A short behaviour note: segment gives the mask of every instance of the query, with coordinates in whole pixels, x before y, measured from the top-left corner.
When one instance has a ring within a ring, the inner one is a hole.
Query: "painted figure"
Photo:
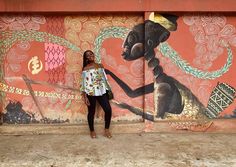
[[[185,104],[185,99],[182,97],[186,96],[194,101],[194,103],[198,105],[201,111],[205,111],[204,107],[198,99],[193,95],[189,89],[172,77],[167,75],[163,70],[159,63],[159,59],[155,57],[155,48],[162,42],[166,41],[170,35],[170,31],[173,31],[177,29],[177,23],[176,21],[178,17],[173,15],[163,15],[159,17],[166,22],[162,23],[156,23],[150,20],[146,20],[143,24],[139,24],[133,27],[133,28],[129,33],[126,38],[123,47],[124,49],[122,55],[124,59],[130,61],[135,60],[143,56],[148,63],[148,66],[153,69],[153,72],[157,89],[157,117],[164,118],[165,113],[177,114],[181,114],[184,108]],[[154,90],[154,84],[151,84],[144,87],[143,94],[148,93]],[[164,23],[167,26],[163,26]]]

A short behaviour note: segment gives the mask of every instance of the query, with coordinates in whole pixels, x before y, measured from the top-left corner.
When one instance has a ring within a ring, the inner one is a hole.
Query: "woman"
[[[94,53],[90,50],[88,50],[84,52],[83,57],[83,67],[81,85],[80,89],[85,102],[88,107],[88,114],[87,116],[90,133],[91,138],[96,138],[96,134],[94,130],[94,118],[96,105],[96,101],[98,101],[105,113],[105,127],[104,136],[108,138],[111,138],[112,136],[109,130],[111,120],[111,116],[112,112],[108,97],[106,93],[107,91],[111,89],[108,83],[106,75],[103,67],[102,64],[98,64],[93,60],[95,60]]]

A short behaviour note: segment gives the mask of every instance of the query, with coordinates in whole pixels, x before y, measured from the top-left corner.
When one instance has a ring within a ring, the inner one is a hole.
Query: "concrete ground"
[[[194,133],[191,132],[187,133],[146,133],[114,134],[112,139],[104,138],[100,132],[97,139],[92,139],[86,134],[80,135],[76,134],[64,135],[47,134],[41,135],[0,135],[0,167],[74,167],[127,167],[198,167],[236,167],[236,134]]]

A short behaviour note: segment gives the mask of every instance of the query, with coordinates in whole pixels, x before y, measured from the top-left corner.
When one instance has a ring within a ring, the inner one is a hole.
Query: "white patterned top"
[[[106,93],[106,89],[107,90],[111,89],[109,84],[107,80],[107,78],[105,72],[103,68],[94,68],[90,69],[82,71],[82,78],[80,86],[80,91],[85,93],[90,96],[100,96]]]

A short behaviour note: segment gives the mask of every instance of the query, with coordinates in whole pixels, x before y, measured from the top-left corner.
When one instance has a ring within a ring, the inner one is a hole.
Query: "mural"
[[[202,120],[204,129],[211,125],[211,119],[222,118],[235,118],[235,98],[236,78],[234,72],[236,65],[233,57],[236,46],[236,21],[234,17],[224,16],[214,14],[188,15],[160,14],[152,12],[147,19],[141,15],[133,14],[124,15],[120,14],[83,15],[65,16],[4,15],[0,16],[0,69],[1,106],[3,122],[8,123],[78,123],[86,121],[87,108],[81,98],[79,90],[80,77],[82,68],[82,52],[88,49],[93,50],[96,56],[96,61],[103,64],[106,69],[114,94],[114,98],[111,102],[113,111],[113,121],[140,121],[144,119],[147,127],[157,120],[182,120],[183,124],[170,123],[172,127],[189,129],[198,124],[186,122],[193,120]],[[97,122],[104,118],[102,110],[98,106],[97,111]]]
[[[103,29],[117,27],[119,26],[128,30],[138,23],[143,22],[143,17],[138,15],[131,15],[127,16],[116,14],[118,15],[104,15],[63,16],[52,17],[24,15],[19,16],[11,15],[3,15],[0,17],[1,47],[1,100],[3,120],[7,123],[65,123],[63,122],[75,123],[86,122],[86,117],[87,108],[81,98],[79,90],[80,77],[82,68],[82,52],[88,49],[95,50],[95,41],[99,41],[98,37]],[[116,74],[121,75],[126,74],[122,78],[129,77],[131,86],[141,86],[143,82],[143,72],[137,73],[134,68],[140,67],[140,60],[124,65],[115,62],[118,61],[113,58],[120,54],[114,51],[106,54],[106,42],[103,42],[99,49],[101,50],[103,63],[106,68],[112,70],[119,68]],[[140,110],[142,110],[142,97],[134,99],[131,98],[127,99],[126,95],[122,94],[117,91],[116,98],[113,103],[113,121],[141,121],[141,117],[128,111],[117,106],[119,102],[125,100],[128,104],[133,105]],[[114,49],[120,47],[126,34],[123,32],[117,41],[117,37],[110,37],[114,44]],[[103,112],[97,107],[97,120],[103,119]],[[20,116],[22,112],[27,113],[27,121]],[[12,109],[7,108],[8,104]],[[117,86],[113,84],[114,89]]]
[[[155,55],[155,48],[161,43],[166,42],[170,35],[170,31],[176,31],[177,27],[177,21],[178,17],[174,15],[166,14],[161,15],[152,13],[150,17],[153,21],[147,20],[142,24],[135,26],[129,33],[125,41],[123,56],[125,60],[134,60],[144,56],[145,60],[148,61],[148,67],[152,68],[153,70],[156,86],[156,101],[156,107],[157,117],[171,117],[173,116],[167,113],[176,114],[173,117],[184,115],[184,117],[189,116],[194,119],[198,119],[217,118],[220,113],[232,103],[234,99],[235,89],[232,87],[224,83],[219,84],[215,89],[221,89],[218,91],[214,90],[208,104],[206,109],[195,95],[183,84],[176,80],[174,77],[170,76],[164,72],[159,59]],[[226,46],[226,41],[217,41],[220,43],[228,50],[228,58],[226,63],[222,69],[213,72],[203,71],[189,66],[167,43],[161,45],[159,49],[162,54],[170,57],[185,73],[189,73],[194,76],[202,79],[214,79],[222,75],[227,72],[232,64],[232,52],[230,47]]]

